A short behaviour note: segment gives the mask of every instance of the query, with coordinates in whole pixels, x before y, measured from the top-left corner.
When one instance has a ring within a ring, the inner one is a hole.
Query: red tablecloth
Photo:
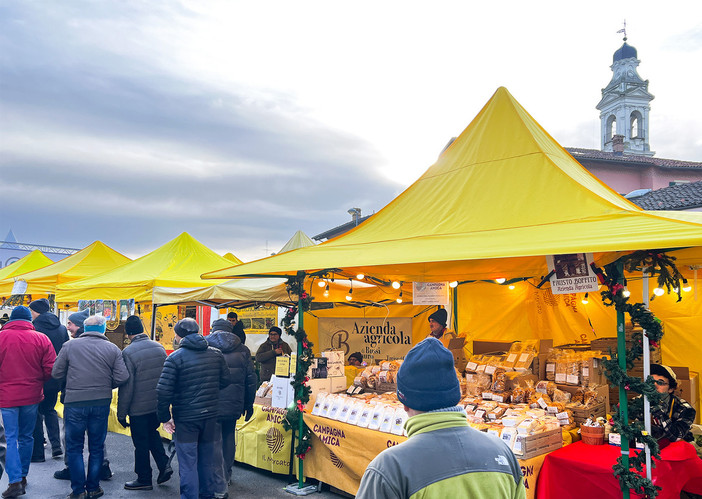
[[[551,453],[546,456],[538,478],[536,498],[540,499],[559,498],[584,499],[599,498],[622,498],[618,480],[614,477],[612,468],[621,452],[619,447],[607,445],[595,446],[587,445],[582,442],[576,442]],[[694,447],[686,442],[676,442],[661,450],[661,460],[655,460],[652,476],[653,483],[662,488],[659,499],[678,499],[682,490],[702,495],[702,460],[696,454]],[[640,496],[632,494],[631,498]]]

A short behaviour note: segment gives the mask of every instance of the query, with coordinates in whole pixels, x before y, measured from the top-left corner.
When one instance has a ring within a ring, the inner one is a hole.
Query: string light
[[[393,289],[399,289],[401,287],[401,283],[398,281],[393,281],[391,285]]]
[[[458,284],[458,281],[453,281],[449,283],[449,286],[452,288],[456,288]]]
[[[513,290],[517,287],[513,284],[511,284],[507,287],[511,290]]]
[[[401,289],[398,297],[396,300],[396,301],[398,304],[403,302],[402,294],[402,290]]]
[[[692,287],[689,284],[687,280],[688,279],[683,278],[683,285],[682,289],[684,292],[688,292],[691,291]]]
[[[498,278],[494,280],[499,284],[503,284],[506,280],[506,278]]]
[[[326,284],[324,280],[320,280],[319,282],[318,280],[318,285],[320,288],[325,287]]]
[[[585,295],[581,301],[583,305],[585,305],[589,303],[588,296],[589,298],[589,293],[586,292]]]
[[[366,276],[362,273],[358,273],[360,274],[357,274],[356,278],[359,280],[363,280],[365,277]]]
[[[327,283],[324,293],[323,292],[324,297],[328,297],[329,295],[329,284]]]
[[[662,288],[656,287],[653,291],[654,295],[657,296],[662,296],[665,292]]]
[[[626,286],[622,292],[622,295],[626,298],[630,297],[631,293],[628,289]]]
[[[346,296],[346,300],[349,301],[353,300],[352,299],[353,287],[353,280],[351,279],[349,279],[351,286]]]

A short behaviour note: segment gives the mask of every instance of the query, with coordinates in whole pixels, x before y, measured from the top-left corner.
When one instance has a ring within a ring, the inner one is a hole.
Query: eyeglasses
[[[665,380],[660,379],[656,379],[655,381],[654,379],[655,384],[659,385],[660,386],[664,386],[669,385],[669,382]]]

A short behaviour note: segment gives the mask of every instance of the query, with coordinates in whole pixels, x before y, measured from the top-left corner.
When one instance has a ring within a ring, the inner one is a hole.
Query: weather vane
[[[624,38],[623,39],[625,43],[627,39],[626,32],[626,21],[624,18],[623,24],[623,28],[617,31],[617,33],[622,33],[624,34]]]

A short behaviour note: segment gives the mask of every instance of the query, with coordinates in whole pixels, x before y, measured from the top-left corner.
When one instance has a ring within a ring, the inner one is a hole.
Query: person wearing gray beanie
[[[380,497],[454,497],[459,490],[473,497],[497,497],[526,498],[526,491],[520,466],[514,454],[504,442],[468,426],[465,410],[457,404],[462,396],[451,352],[444,348],[439,340],[430,337],[422,341],[410,350],[397,374],[397,395],[409,417],[405,423],[408,439],[404,442],[384,450],[367,467],[356,495],[356,499],[374,499]]]
[[[67,328],[73,338],[79,337],[84,331],[84,321],[88,318],[90,314],[88,309],[78,312],[73,313],[68,316]]]

